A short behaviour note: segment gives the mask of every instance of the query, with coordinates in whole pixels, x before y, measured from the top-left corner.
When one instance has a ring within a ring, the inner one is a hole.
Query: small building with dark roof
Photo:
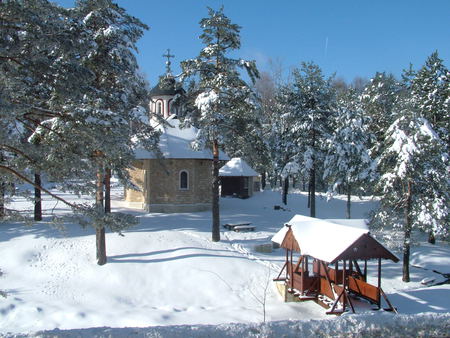
[[[241,158],[233,158],[225,164],[219,171],[219,175],[221,183],[221,196],[233,196],[241,198],[247,198],[252,196],[255,191],[259,191],[260,187],[259,186],[258,173],[253,169]]]

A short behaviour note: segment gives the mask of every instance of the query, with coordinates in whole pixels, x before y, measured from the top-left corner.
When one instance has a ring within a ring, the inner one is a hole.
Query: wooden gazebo
[[[385,299],[388,306],[387,310],[396,311],[381,288],[381,259],[389,259],[398,263],[398,258],[371,236],[366,227],[356,227],[299,215],[295,215],[271,240],[277,243],[286,250],[286,258],[285,263],[275,281],[284,281],[287,291],[298,297],[300,301],[313,300],[329,310],[326,314],[340,314],[346,311],[347,304],[355,313],[354,299],[361,298],[381,308],[381,296]],[[378,271],[377,286],[367,283],[367,261],[373,259],[378,261]],[[294,251],[300,253],[299,259],[294,263]]]

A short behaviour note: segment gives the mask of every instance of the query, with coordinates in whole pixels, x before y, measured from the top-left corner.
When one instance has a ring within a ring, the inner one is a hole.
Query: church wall
[[[143,188],[145,185],[145,175],[144,160],[137,160],[133,162],[133,168],[129,170],[130,177],[132,182],[138,187]],[[136,190],[129,188],[125,188],[124,194],[125,196],[125,201],[130,202],[139,202],[143,203],[145,201],[144,192]]]
[[[163,161],[153,160],[144,160],[148,163],[147,184],[147,198],[145,207],[148,211],[155,212],[180,212],[210,210],[212,201],[211,196],[211,161],[207,160],[189,159],[168,159]],[[180,189],[180,171],[188,171],[188,189]]]

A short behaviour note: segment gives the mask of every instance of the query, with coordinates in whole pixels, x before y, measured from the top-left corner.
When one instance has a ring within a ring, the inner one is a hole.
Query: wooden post
[[[293,257],[293,250],[290,250],[290,258],[291,274],[290,278],[291,284],[291,289],[295,288],[294,287],[294,274]]]
[[[288,267],[289,261],[289,251],[290,250],[286,249],[286,275],[285,280],[289,279],[288,278],[288,274],[289,266]]]
[[[346,261],[344,258],[343,263],[343,270],[342,274],[343,278],[343,312],[345,312],[347,299],[346,290],[345,291],[346,285]]]
[[[364,281],[367,282],[367,258],[364,262]]]

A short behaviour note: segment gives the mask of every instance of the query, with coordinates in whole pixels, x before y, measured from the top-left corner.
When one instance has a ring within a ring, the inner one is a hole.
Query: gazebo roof
[[[251,177],[258,176],[258,173],[254,170],[241,158],[233,158],[225,164],[219,171],[219,176],[238,177]]]
[[[398,258],[371,236],[367,227],[363,227],[361,222],[354,222],[353,227],[351,223],[345,224],[339,224],[339,220],[324,220],[300,215],[296,215],[271,239],[273,241],[290,250],[300,251],[302,255],[306,255],[329,263],[333,263],[340,260],[357,259],[372,259],[379,258],[390,259],[397,263]]]

